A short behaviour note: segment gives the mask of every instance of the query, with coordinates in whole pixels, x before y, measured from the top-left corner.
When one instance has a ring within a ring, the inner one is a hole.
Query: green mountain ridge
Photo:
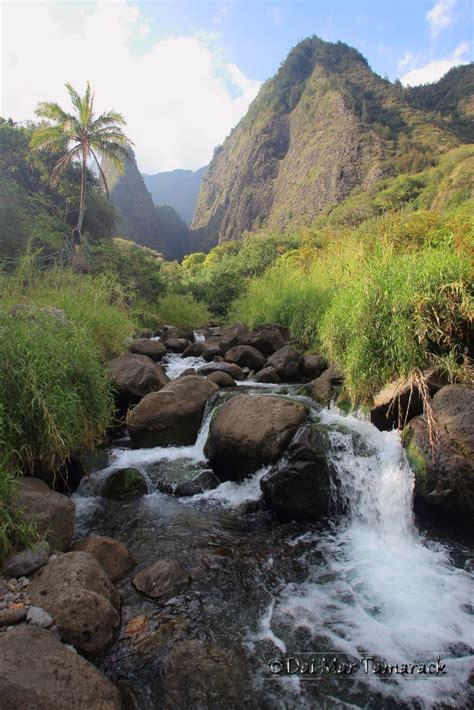
[[[110,193],[110,199],[117,212],[116,226],[117,234],[138,244],[161,252],[166,258],[171,260],[181,258],[186,251],[188,238],[188,228],[172,207],[156,207],[150,194],[147,190],[142,176],[138,168],[133,150],[129,149],[130,159],[125,163],[123,175],[106,157],[102,162],[101,166],[107,181]]]
[[[156,205],[166,204],[172,206],[179,216],[188,226],[191,224],[200,189],[202,180],[207,171],[208,166],[205,166],[196,171],[179,169],[171,171],[157,173],[152,175],[142,174],[145,185]]]
[[[326,213],[346,199],[356,189],[366,190],[381,180],[404,173],[415,173],[437,163],[441,154],[466,142],[470,127],[470,100],[465,91],[472,83],[472,66],[453,72],[448,82],[441,80],[440,85],[405,90],[399,82],[393,84],[374,73],[363,56],[356,50],[340,42],[334,44],[312,37],[301,42],[291,51],[275,76],[264,84],[245,116],[216,150],[202,185],[191,227],[194,250],[207,250],[214,245],[241,238],[243,234],[263,227],[278,228],[310,224],[318,215]],[[443,103],[436,94],[446,96]],[[431,108],[439,103],[442,110]]]

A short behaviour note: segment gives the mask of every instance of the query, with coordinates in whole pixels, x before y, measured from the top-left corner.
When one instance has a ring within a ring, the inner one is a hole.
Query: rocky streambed
[[[76,707],[195,708],[325,708],[468,707],[471,697],[474,626],[472,603],[473,550],[466,541],[416,526],[413,514],[414,477],[397,431],[381,431],[360,415],[347,415],[333,404],[340,381],[339,374],[312,355],[307,361],[278,329],[244,334],[236,328],[221,335],[206,332],[207,338],[162,337],[131,343],[131,353],[112,365],[123,412],[135,401],[128,415],[128,435],[114,440],[74,494],[75,526],[71,552],[43,559],[38,571],[4,580],[19,586],[18,597],[49,615],[44,629],[23,623],[0,635],[0,645],[11,650],[11,665],[29,642],[39,650],[44,642],[52,666],[71,663],[72,652],[58,641],[48,652],[54,634],[94,663],[94,667],[75,653],[75,694],[84,693]],[[45,690],[36,705],[18,704],[26,681],[21,673],[15,689],[9,689],[10,707],[66,707]],[[48,524],[58,531],[51,548],[68,550],[68,529],[58,530],[51,515]],[[446,672],[428,673],[438,654]],[[396,670],[374,673],[374,663],[386,663]],[[49,681],[32,672],[30,685]],[[221,344],[224,337],[251,342]],[[87,700],[93,687],[96,700]]]

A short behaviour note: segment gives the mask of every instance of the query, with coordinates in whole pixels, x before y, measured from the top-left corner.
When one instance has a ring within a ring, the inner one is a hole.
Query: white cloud
[[[230,8],[226,6],[221,6],[223,7],[220,7],[217,13],[213,16],[212,20],[213,24],[221,24],[225,18],[229,16],[230,14]]]
[[[470,54],[471,43],[467,42],[462,42],[456,49],[451,56],[441,59],[434,60],[419,68],[413,69],[401,77],[401,82],[405,85],[415,86],[416,85],[434,82],[441,78],[445,73],[455,66],[469,63],[470,59],[467,55]]]
[[[129,4],[124,0],[94,4],[40,2],[36,3],[2,3],[4,28],[1,114],[19,121],[33,118],[33,111],[39,100],[57,101],[64,105],[69,101],[63,83],[69,82],[82,92],[88,79],[96,93],[96,110],[100,112],[112,107],[123,113],[127,121],[127,133],[134,142],[139,166],[146,173],[183,167],[195,169],[207,163],[215,146],[220,143],[243,115],[258,91],[260,84],[244,74],[234,65],[223,61],[222,50],[211,45],[216,39],[202,33],[193,37],[171,37],[150,43],[149,29],[137,6]],[[141,51],[131,51],[130,42]],[[146,47],[142,38],[147,35]]]
[[[438,0],[431,10],[427,12],[426,17],[430,27],[430,34],[433,39],[444,29],[453,23],[454,17],[453,11],[457,0]]]
[[[406,51],[405,55],[404,56],[399,62],[399,68],[401,69],[405,69],[409,66],[412,65],[415,59],[415,55],[410,51]]]
[[[277,7],[273,7],[271,10],[271,15],[273,20],[275,24],[280,25],[281,23],[281,16],[279,11]]]

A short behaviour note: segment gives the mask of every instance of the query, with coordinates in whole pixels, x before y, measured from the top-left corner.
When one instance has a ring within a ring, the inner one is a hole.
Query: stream
[[[344,414],[336,409],[322,410],[313,404],[311,416],[330,428],[330,459],[335,471],[334,494],[343,502],[346,513],[320,523],[281,523],[260,505],[260,479],[268,469],[263,468],[241,483],[225,482],[212,490],[190,497],[177,497],[156,490],[155,471],[208,467],[203,452],[212,411],[208,411],[194,446],[144,449],[110,448],[108,466],[84,480],[74,497],[77,511],[76,538],[96,533],[119,539],[127,545],[139,569],[161,558],[176,559],[192,574],[192,587],[159,604],[135,592],[129,575],[116,584],[123,598],[122,625],[118,641],[95,662],[109,677],[123,687],[138,710],[165,708],[461,708],[473,705],[474,615],[472,590],[474,551],[463,543],[417,528],[412,511],[414,480],[396,432],[381,432],[362,418]],[[107,500],[96,494],[102,481],[112,470],[129,466],[139,468],[147,478],[150,494],[125,502]],[[295,397],[293,386],[265,385],[245,381],[237,386],[246,395],[283,393]],[[205,364],[201,359],[169,355],[163,362],[169,378],[177,377],[184,369]],[[217,662],[210,672],[206,658],[195,664],[190,642],[201,642]],[[403,672],[403,664],[437,664],[440,673]],[[183,654],[175,654],[172,672],[180,682],[170,683],[170,650],[182,646]],[[380,660],[397,668],[389,672],[373,672]],[[349,672],[336,672],[335,658],[339,669],[355,667]]]

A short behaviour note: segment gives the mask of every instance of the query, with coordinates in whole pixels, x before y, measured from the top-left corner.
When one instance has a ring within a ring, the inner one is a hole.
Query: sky
[[[38,101],[57,101],[66,108],[68,100],[64,84],[68,81],[83,94],[87,79],[95,92],[97,112],[113,108],[121,112],[127,121],[127,134],[132,140],[140,169],[146,174],[182,168],[195,170],[209,162],[214,149],[244,115],[263,82],[274,74],[292,47],[300,40],[314,34],[329,42],[340,40],[362,51],[374,71],[393,80],[399,78],[406,86],[435,81],[453,66],[473,61],[473,28],[474,0],[169,0],[140,1],[126,0],[69,0],[45,1],[0,0],[2,42],[0,74],[0,114],[19,122],[33,119]]]

